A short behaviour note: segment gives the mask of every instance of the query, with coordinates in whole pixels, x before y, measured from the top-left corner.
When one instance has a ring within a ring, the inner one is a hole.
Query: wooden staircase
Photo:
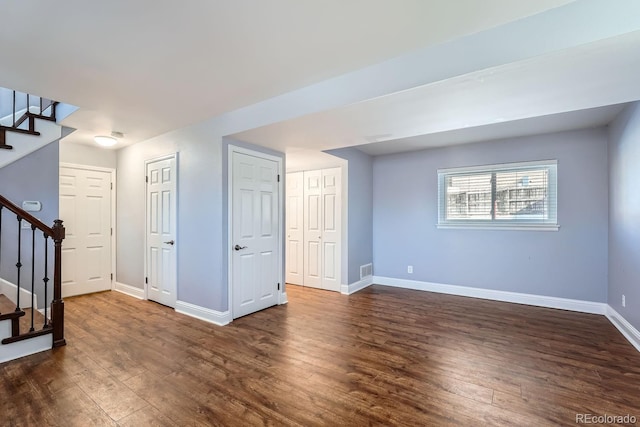
[[[51,228],[4,197],[0,195],[0,286],[4,289],[13,289],[13,295],[0,295],[0,363],[30,354],[66,344],[64,337],[64,306],[61,289],[61,269],[62,241],[66,234],[61,220],[56,220]],[[43,314],[39,313],[36,294],[44,295]],[[15,271],[7,271],[7,258],[11,264],[15,260]],[[6,277],[14,278],[15,283],[7,282]],[[53,289],[49,289],[51,275],[53,279]],[[50,261],[49,253],[53,253],[53,262]]]
[[[37,97],[27,94],[23,94],[12,90],[13,94],[13,100],[9,123],[0,124],[0,149],[5,149],[10,150],[14,148],[7,143],[6,132],[12,132],[30,135],[39,136],[40,134],[36,129],[36,119],[51,121],[56,122],[56,108],[58,102]],[[19,98],[25,98],[26,102],[25,107],[22,111],[17,108]],[[37,99],[37,105],[31,105],[34,98]]]

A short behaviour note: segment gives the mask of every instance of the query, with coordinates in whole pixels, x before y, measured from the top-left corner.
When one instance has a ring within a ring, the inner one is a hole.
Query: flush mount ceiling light
[[[106,147],[115,145],[117,143],[117,139],[110,136],[95,136],[94,139],[96,143],[102,146]]]

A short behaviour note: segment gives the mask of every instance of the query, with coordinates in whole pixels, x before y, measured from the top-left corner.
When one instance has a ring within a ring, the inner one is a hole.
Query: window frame
[[[543,160],[539,161],[533,161],[450,168],[437,169],[438,185],[438,214],[437,228],[442,229],[456,228],[469,229],[529,230],[550,231],[558,231],[559,227],[557,211],[558,205],[557,176],[557,160]],[[446,219],[447,203],[446,181],[447,177],[477,174],[489,174],[541,168],[546,168],[548,171],[547,194],[549,198],[549,211],[547,219],[527,219],[523,218],[501,219],[497,218],[489,219]]]

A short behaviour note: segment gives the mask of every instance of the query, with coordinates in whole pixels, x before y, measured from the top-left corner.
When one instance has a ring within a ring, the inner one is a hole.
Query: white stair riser
[[[22,357],[52,349],[52,334],[41,336],[5,345],[0,344],[0,363],[2,363]],[[11,336],[11,320],[0,321],[0,340]]]

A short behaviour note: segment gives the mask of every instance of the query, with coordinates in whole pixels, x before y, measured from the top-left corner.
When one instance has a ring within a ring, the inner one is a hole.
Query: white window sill
[[[506,230],[529,231],[559,231],[560,226],[555,224],[498,224],[492,223],[488,224],[468,223],[463,223],[459,224],[437,224],[437,229],[469,229],[492,230]]]

